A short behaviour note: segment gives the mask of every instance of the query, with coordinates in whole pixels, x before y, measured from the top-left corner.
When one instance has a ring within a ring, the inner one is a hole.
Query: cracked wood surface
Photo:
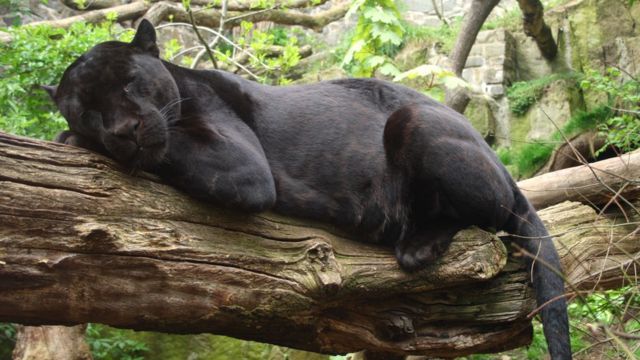
[[[451,356],[518,347],[530,341],[531,327],[526,315],[535,307],[519,260],[507,261],[505,248],[496,236],[477,229],[462,230],[440,262],[416,274],[401,273],[390,249],[353,242],[332,227],[266,213],[250,216],[221,210],[188,198],[148,174],[126,175],[116,163],[84,150],[0,133],[0,321],[34,324],[71,324],[98,322],[118,327],[181,333],[209,332],[325,353],[342,353],[368,349],[381,352]],[[583,205],[559,204],[580,209],[577,218],[585,225],[580,237],[590,236],[603,246],[612,242],[595,233]],[[558,216],[565,211],[559,208],[552,216],[552,230],[574,226],[575,217]],[[613,269],[608,259],[575,273],[575,279],[594,278],[598,265]],[[571,231],[561,239],[564,248],[572,247]],[[564,252],[565,265],[571,265],[569,252]],[[638,251],[630,241],[625,251]],[[570,279],[575,272],[569,267]]]

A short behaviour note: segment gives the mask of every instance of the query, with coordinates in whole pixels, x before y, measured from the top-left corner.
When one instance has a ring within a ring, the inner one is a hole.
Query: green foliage
[[[5,323],[0,323],[0,359],[11,359],[13,349],[15,345],[16,339],[16,329],[13,324]]]
[[[564,141],[563,135],[570,137],[589,129],[594,129],[604,122],[611,115],[611,110],[605,106],[600,106],[588,112],[581,111],[574,115],[562,128],[560,132],[557,131],[552,134],[551,141],[547,142],[538,141],[517,146],[509,149],[505,148],[499,148],[496,152],[503,164],[507,165],[512,175],[519,178],[529,176],[537,170],[548,160],[556,146]]]
[[[525,81],[513,83],[507,90],[507,96],[510,108],[513,113],[520,116],[524,115],[532,105],[536,103],[543,93],[545,88],[550,84],[558,80],[577,80],[581,75],[577,73],[571,72],[569,73],[564,73],[554,74],[530,81]]]
[[[377,71],[384,75],[395,76],[400,72],[393,63],[390,56],[398,50],[403,42],[404,28],[400,20],[401,16],[393,0],[356,0],[349,11],[349,13],[357,11],[359,15],[355,32],[351,40],[350,45],[343,58],[342,65],[351,75],[362,77],[370,77]]]
[[[269,83],[271,78],[276,83],[282,85],[289,83],[290,81],[285,74],[300,61],[300,56],[297,37],[290,36],[281,28],[277,28],[277,30],[261,31],[254,28],[254,24],[250,22],[241,22],[242,35],[238,42],[239,45],[247,45],[252,51],[254,57],[250,57],[249,63],[252,67],[265,69],[261,82]],[[270,50],[273,45],[278,45],[282,47],[282,52],[275,57]]]
[[[454,89],[460,87],[470,87],[468,83],[456,76],[455,73],[436,65],[425,64],[397,75],[393,80],[399,82],[406,80],[419,80],[415,84],[428,95],[433,97],[440,101],[445,100],[440,98],[440,95],[444,95],[444,89]]]
[[[403,22],[403,25],[405,32],[403,43],[413,40],[418,40],[422,42],[435,44],[440,51],[445,54],[449,54],[453,48],[462,24],[462,17],[453,20],[449,25],[443,24],[437,27],[425,26],[418,26],[407,22]]]
[[[58,132],[66,127],[66,122],[57,111],[53,103],[39,85],[48,85],[57,83],[66,67],[79,56],[97,43],[114,38],[111,29],[111,22],[96,26],[83,23],[75,23],[67,30],[42,26],[12,28],[8,30],[15,39],[11,42],[0,46],[0,62],[3,68],[3,75],[0,79],[0,129],[15,134],[45,139],[50,139]],[[123,33],[120,37],[130,37],[131,34]]]
[[[601,332],[608,337],[616,337],[616,341],[604,342],[605,346],[610,346],[609,353],[612,358],[640,358],[640,342],[632,336],[627,339],[617,337],[622,333],[632,334],[640,330],[640,322],[635,315],[640,308],[640,288],[636,286],[627,286],[617,289],[593,293],[585,297],[577,299],[568,305],[568,309],[572,327],[578,331],[572,331],[572,347],[574,352],[588,349],[587,343],[600,340],[596,334]],[[607,333],[607,329],[615,329],[618,335]]]
[[[590,129],[595,129],[607,119],[611,116],[612,112],[610,108],[606,106],[600,106],[588,111],[580,111],[569,119],[569,121],[563,126],[562,130],[565,135],[571,136]],[[556,140],[563,140],[559,133],[553,133],[552,138]]]
[[[128,336],[129,331],[110,328],[99,324],[89,324],[86,333],[86,339],[90,347],[94,360],[143,360],[145,353],[149,351],[145,343],[133,339]]]
[[[175,37],[163,43],[162,49],[163,47],[163,55],[165,59],[171,59],[178,54],[180,50],[181,52],[182,46]]]
[[[599,126],[599,130],[606,136],[606,146],[612,145],[625,152],[640,148],[640,81],[634,78],[626,78],[620,70],[615,68],[609,68],[603,73],[593,70],[588,70],[584,79],[580,82],[580,86],[585,90],[603,94],[607,99],[607,104],[612,110],[611,117],[604,123]]]
[[[77,5],[78,9],[82,10],[86,8],[86,0],[73,0],[73,3]]]
[[[539,141],[528,143],[519,148],[518,155],[513,157],[513,163],[518,171],[519,174],[527,176],[530,175],[539,168],[548,160],[554,149],[557,144]]]
[[[501,16],[492,19],[487,21],[483,24],[481,29],[484,30],[505,29],[515,31],[520,30],[522,26],[522,18],[523,16],[520,7],[515,7],[510,10]]]
[[[141,357],[148,359],[177,360],[192,359],[236,360],[291,359],[320,360],[327,360],[329,356],[305,352],[264,343],[240,340],[228,337],[209,334],[189,335],[182,335],[153,332],[117,329],[104,325],[92,324],[92,328],[99,328],[99,334],[94,338],[90,337],[89,342],[106,340],[110,344],[122,344],[126,349],[133,350],[142,346],[148,349],[141,353],[129,351],[130,358]],[[126,356],[116,357],[113,352],[105,358],[97,358],[94,351],[95,360],[127,358]],[[137,344],[133,347],[126,344]]]

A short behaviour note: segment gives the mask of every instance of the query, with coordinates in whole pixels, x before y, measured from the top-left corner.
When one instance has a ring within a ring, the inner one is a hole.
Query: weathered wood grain
[[[268,214],[250,216],[221,210],[193,200],[146,174],[128,175],[114,162],[84,150],[0,133],[0,320],[28,324],[76,324],[94,321],[118,327],[182,333],[209,332],[326,353],[342,353],[368,349],[380,352],[450,356],[507,349],[528,343],[532,329],[526,316],[535,306],[519,261],[507,261],[505,247],[496,236],[474,228],[460,232],[445,256],[437,264],[412,275],[400,271],[390,250],[352,241],[332,227]],[[595,227],[585,214],[596,215],[591,209],[567,203],[569,209],[552,212],[550,226],[553,232],[580,225],[579,238],[590,237],[589,248],[605,249],[611,238],[600,235],[607,220]],[[593,279],[595,265],[586,270],[568,269],[570,279]],[[561,248],[574,246],[570,231],[566,231]],[[568,266],[576,266],[571,255],[564,251],[563,260]],[[565,211],[579,211],[577,216],[560,217]],[[637,253],[638,249],[626,241],[627,250]],[[603,268],[610,269],[608,259],[603,262]]]

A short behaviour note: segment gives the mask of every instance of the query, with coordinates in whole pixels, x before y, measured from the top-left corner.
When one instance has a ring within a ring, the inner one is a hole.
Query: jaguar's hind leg
[[[444,220],[436,222],[430,222],[424,225],[413,233],[398,241],[395,246],[395,252],[399,265],[406,271],[416,271],[423,268],[428,265],[434,263],[448,248],[455,234],[467,226],[451,221]]]

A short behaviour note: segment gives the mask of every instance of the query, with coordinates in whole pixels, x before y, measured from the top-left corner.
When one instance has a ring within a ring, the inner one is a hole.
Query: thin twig
[[[217,44],[224,29],[225,19],[227,15],[227,6],[228,0],[223,0],[222,4],[222,8],[219,23],[218,33],[219,32],[214,39],[209,45],[211,48],[215,48]]]
[[[191,7],[187,8],[189,9],[186,9],[190,19],[191,25],[197,37],[201,43],[204,47],[215,69],[218,69],[218,66],[214,56],[206,41],[204,39],[200,33],[196,24]]]
[[[239,50],[241,52],[246,54],[250,57],[255,60],[264,67],[271,70],[271,67],[264,63],[258,58],[250,52],[242,48],[222,34],[212,29],[198,25],[198,29],[202,31],[208,32],[214,35],[220,35],[220,38],[229,44],[235,49]],[[160,29],[165,27],[180,26],[191,26],[191,24],[179,22],[169,23],[158,26],[157,29]]]

